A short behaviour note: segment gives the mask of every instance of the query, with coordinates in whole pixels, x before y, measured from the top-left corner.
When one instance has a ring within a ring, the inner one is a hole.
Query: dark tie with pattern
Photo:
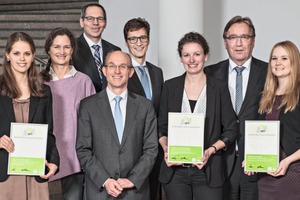
[[[98,70],[99,75],[101,80],[103,80],[102,67],[102,63],[100,55],[100,48],[102,48],[98,45],[94,45],[91,47],[95,50],[94,55],[95,62]]]
[[[239,113],[242,105],[243,99],[243,78],[242,73],[245,68],[246,67],[241,66],[240,67],[236,67],[233,69],[235,69],[237,74],[236,77],[236,94],[235,109],[237,116]]]
[[[140,69],[141,75],[141,81],[144,91],[146,95],[147,99],[151,100],[152,99],[150,90],[150,86],[147,74],[145,70],[145,66],[138,66],[139,71]]]

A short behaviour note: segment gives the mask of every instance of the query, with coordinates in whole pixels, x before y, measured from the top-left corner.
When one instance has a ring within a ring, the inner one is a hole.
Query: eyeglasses
[[[119,70],[123,70],[123,71],[127,69],[127,68],[131,68],[131,67],[125,64],[123,64],[119,65],[119,66],[112,63],[111,63],[107,65],[104,65],[104,67],[106,67],[110,70],[117,70],[115,69],[119,68]]]
[[[149,38],[148,36],[144,35],[143,36],[137,37],[130,37],[126,39],[130,42],[128,43],[134,44],[138,42],[136,41],[140,40],[141,43],[145,43],[148,42]]]
[[[103,17],[99,17],[87,16],[82,17],[87,20],[89,22],[94,22],[95,20],[95,19],[99,22],[104,22],[105,20],[105,18]]]
[[[224,39],[226,39],[230,42],[232,43],[236,43],[238,40],[239,38],[242,42],[246,42],[250,41],[251,37],[252,38],[254,37],[250,35],[243,35],[239,36],[234,35],[230,36],[229,36]]]

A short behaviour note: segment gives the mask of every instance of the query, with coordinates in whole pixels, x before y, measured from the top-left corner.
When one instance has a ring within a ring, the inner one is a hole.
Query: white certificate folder
[[[202,159],[203,155],[204,141],[204,127],[205,115],[198,113],[174,113],[170,112],[168,116],[168,162],[179,163],[202,163],[201,159]]]
[[[48,128],[47,124],[20,123],[19,123],[11,123],[11,131],[10,136],[13,141],[15,145],[15,151],[9,154],[8,170],[8,174],[13,175],[44,175],[45,171],[45,160],[47,144]]]
[[[279,156],[280,134],[280,122],[277,120],[246,120],[245,123],[245,164],[244,171],[265,172],[274,172],[277,168],[279,164]]]

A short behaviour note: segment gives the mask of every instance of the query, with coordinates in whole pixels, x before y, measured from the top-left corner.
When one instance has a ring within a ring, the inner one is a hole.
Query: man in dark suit
[[[76,53],[73,57],[73,64],[77,70],[84,73],[90,77],[94,85],[97,93],[106,87],[106,79],[102,72],[102,67],[105,62],[105,57],[109,52],[122,49],[102,39],[101,36],[107,24],[106,17],[106,12],[103,6],[99,4],[93,3],[95,4],[89,4],[83,7],[81,12],[80,25],[83,29],[84,33],[80,35],[80,36],[77,40],[78,45],[78,49]]]
[[[128,78],[132,76],[134,71],[132,67],[130,56],[120,51],[115,51],[108,54],[103,72],[107,79],[107,88],[101,92],[85,99],[81,102],[78,122],[77,155],[85,173],[85,196],[87,200],[102,199],[110,199],[143,200],[150,200],[150,195],[148,177],[156,160],[158,143],[157,140],[157,128],[156,115],[153,107],[150,101],[145,98],[130,92],[127,89]]]
[[[150,26],[148,22],[144,19],[140,18],[133,18],[126,23],[123,30],[125,42],[130,54],[134,69],[133,76],[129,79],[128,84],[128,90],[132,92],[148,98],[151,100],[157,114],[158,114],[160,98],[163,84],[163,74],[161,69],[151,63],[146,61],[146,55],[147,51],[150,41],[149,39],[150,35]],[[159,146],[159,154],[157,160],[149,177],[150,185],[151,200],[155,200],[159,199],[160,183],[158,179],[160,166],[163,156],[163,151]],[[144,68],[145,72],[144,72],[139,68]],[[146,78],[146,82],[145,84],[143,78]]]
[[[266,77],[267,69],[267,63],[252,57],[252,53],[255,43],[255,29],[250,18],[247,17],[235,16],[226,24],[223,35],[225,47],[230,58],[205,68],[205,73],[209,74],[217,78],[228,82],[229,91],[231,96],[231,100],[236,112],[239,125],[239,136],[237,140],[237,145],[227,150],[227,170],[229,178],[225,184],[224,191],[224,196],[226,200],[258,200],[257,180],[256,175],[248,176],[244,174],[242,163],[244,159],[244,144],[245,120],[256,120],[258,117],[258,107],[260,99],[260,94],[263,89]]]

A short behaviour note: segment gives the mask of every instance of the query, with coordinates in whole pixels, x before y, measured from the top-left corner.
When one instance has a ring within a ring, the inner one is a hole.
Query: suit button
[[[237,121],[238,125],[240,122],[238,119]]]
[[[119,173],[115,173],[115,177],[118,178],[119,178]]]

